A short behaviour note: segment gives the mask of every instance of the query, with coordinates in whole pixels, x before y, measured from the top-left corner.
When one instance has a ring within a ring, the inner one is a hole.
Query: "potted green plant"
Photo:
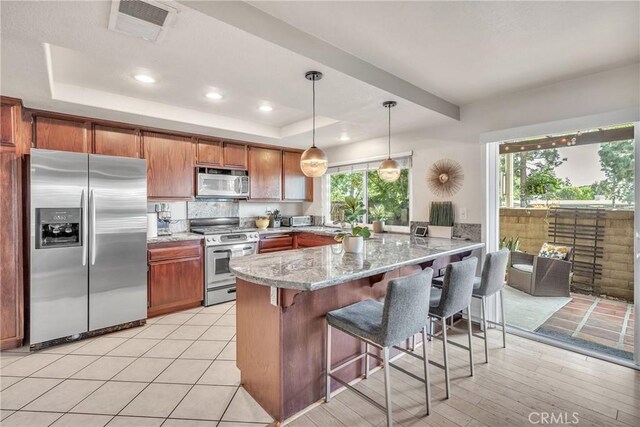
[[[273,228],[279,228],[281,225],[281,214],[279,210],[277,209],[272,210],[274,211],[268,211],[267,213],[269,216],[270,222],[269,226]]]
[[[369,209],[370,215],[373,220],[373,231],[376,233],[382,233],[384,230],[384,226],[385,222],[388,218],[384,206],[378,203]]]
[[[364,246],[363,240],[370,237],[370,232],[367,226],[363,227],[356,225],[366,211],[362,202],[354,197],[349,196],[345,198],[343,209],[345,221],[350,224],[352,230],[348,233],[340,233],[335,237],[336,241],[342,242],[343,246],[345,252],[354,253],[361,253]]]
[[[452,202],[432,202],[430,210],[428,232],[431,237],[447,238],[451,239],[453,235],[454,215],[454,210]]]

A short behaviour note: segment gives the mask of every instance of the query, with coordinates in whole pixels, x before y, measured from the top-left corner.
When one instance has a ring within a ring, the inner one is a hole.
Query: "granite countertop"
[[[327,235],[334,236],[340,232],[340,228],[335,227],[321,226],[300,226],[296,227],[287,227],[269,228],[262,230],[256,229],[260,235],[276,234],[281,233],[310,232],[316,234]]]
[[[230,269],[238,278],[257,284],[306,291],[311,291],[357,279],[383,273],[404,266],[416,264],[448,255],[485,247],[483,243],[452,239],[422,238],[396,234],[377,237],[365,241],[365,248],[362,254],[343,253],[341,244],[255,255],[232,259],[230,263]]]
[[[147,244],[156,243],[175,242],[193,240],[202,240],[204,237],[204,235],[196,233],[186,232],[178,232],[168,236],[159,236],[147,239]]]

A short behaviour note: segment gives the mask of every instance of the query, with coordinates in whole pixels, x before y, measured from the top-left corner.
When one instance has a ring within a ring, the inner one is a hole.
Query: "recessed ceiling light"
[[[273,107],[265,104],[266,105],[261,105],[259,108],[260,111],[265,112],[271,112],[273,109]]]
[[[351,138],[346,134],[344,134],[340,136],[339,140],[342,141],[349,141]]]
[[[138,81],[144,83],[155,83],[156,81],[154,77],[144,74],[137,74],[132,77]]]
[[[223,97],[224,96],[217,92],[210,92],[206,94],[206,97],[213,100],[221,100]]]

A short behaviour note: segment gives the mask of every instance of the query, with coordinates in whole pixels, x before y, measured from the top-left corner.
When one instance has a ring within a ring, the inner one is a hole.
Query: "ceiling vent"
[[[109,24],[109,29],[118,32],[150,41],[159,41],[163,36],[167,27],[177,12],[177,10],[162,3],[152,0],[114,0],[112,4],[110,19]]]

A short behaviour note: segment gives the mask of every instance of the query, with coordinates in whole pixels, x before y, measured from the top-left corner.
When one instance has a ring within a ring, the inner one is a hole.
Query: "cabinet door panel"
[[[282,151],[275,149],[251,147],[249,154],[250,199],[263,200],[282,200]]]
[[[191,139],[163,134],[149,133],[143,133],[144,157],[147,161],[148,198],[157,198],[190,199],[194,197],[194,167],[195,149]]]
[[[224,142],[223,147],[223,166],[227,168],[247,169],[247,149],[246,145],[228,142]]]
[[[21,160],[15,153],[0,152],[0,236],[0,256],[2,260],[2,268],[0,268],[0,349],[6,349],[21,346],[24,331],[23,318],[23,296],[22,243],[20,216],[21,218],[21,187],[20,183],[21,173]]]
[[[134,129],[124,129],[101,126],[102,125],[95,125],[94,130],[94,150],[95,154],[140,158],[141,156],[141,147],[139,133]]]
[[[150,309],[157,309],[167,305],[171,306],[202,300],[204,289],[200,258],[186,258],[159,263],[151,263],[149,267],[150,269]]]
[[[0,117],[1,121],[0,126],[0,136],[1,134],[0,144],[3,145],[15,147],[17,144],[17,117],[19,109],[19,105],[3,102],[0,106]]]
[[[301,153],[295,152],[283,151],[283,200],[300,200],[313,201],[313,178],[306,177],[301,170],[300,163]]]
[[[199,139],[197,145],[197,162],[199,165],[214,166],[221,166],[222,162],[222,145],[221,141],[203,139]]]
[[[90,129],[90,123],[86,122],[52,118],[41,116],[37,116],[35,120],[35,130],[36,128],[35,142],[36,148],[64,151],[87,153],[91,152]]]

